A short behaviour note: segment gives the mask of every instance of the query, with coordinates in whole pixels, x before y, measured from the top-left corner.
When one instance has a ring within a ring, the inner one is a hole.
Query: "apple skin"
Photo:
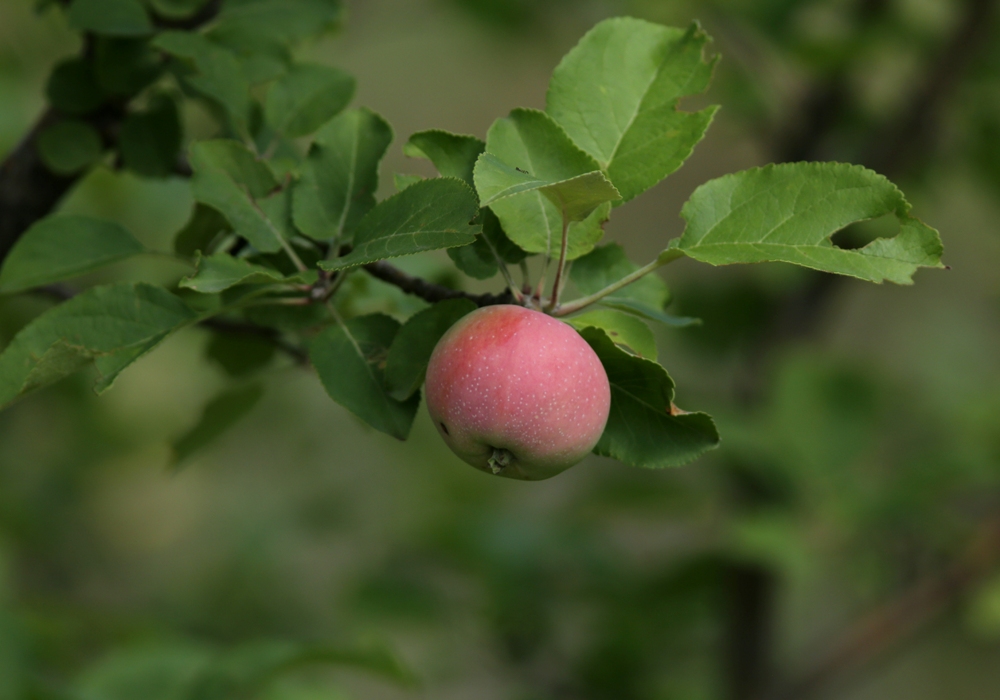
[[[595,352],[572,327],[543,313],[514,305],[498,305],[481,308],[460,319],[440,340],[432,353],[426,375],[426,397],[428,410],[442,438],[456,455],[479,470],[521,480],[547,479],[578,463],[591,451],[602,435],[610,409],[610,387],[606,372]]]

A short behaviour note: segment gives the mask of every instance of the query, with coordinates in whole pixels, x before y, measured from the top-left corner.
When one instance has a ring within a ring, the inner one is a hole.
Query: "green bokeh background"
[[[661,360],[678,383],[678,404],[717,416],[724,447],[685,468],[648,472],[594,456],[556,479],[532,484],[492,478],[463,465],[436,436],[423,409],[406,444],[370,430],[329,399],[312,373],[277,362],[265,376],[267,395],[248,417],[177,471],[170,471],[170,442],[196,422],[203,405],[232,381],[204,357],[207,332],[185,330],[125,373],[110,393],[94,397],[87,376],[67,380],[0,413],[0,700],[45,697],[37,687],[100,700],[173,698],[165,681],[152,690],[111,690],[101,678],[121,667],[264,639],[387,643],[423,682],[412,689],[346,670],[304,670],[259,691],[267,700],[341,698],[708,700],[733,697],[724,648],[733,611],[733,565],[764,570],[774,586],[765,672],[776,681],[810,668],[856,620],[946,569],[1000,512],[1000,30],[943,102],[932,137],[912,144],[913,160],[894,175],[924,220],[941,230],[950,271],[920,271],[912,288],[844,281],[820,311],[815,332],[752,356],[776,303],[810,280],[807,272],[783,266],[717,269],[682,260],[661,271],[676,295],[671,311],[704,318],[698,329],[657,329]],[[303,48],[300,56],[342,67],[359,78],[355,103],[379,111],[397,135],[382,168],[382,194],[391,192],[392,173],[431,174],[425,163],[404,158],[400,145],[415,131],[436,127],[483,137],[492,120],[519,106],[542,108],[550,70],[585,30],[606,16],[628,13],[681,26],[700,18],[723,57],[711,93],[690,105],[719,102],[724,109],[685,168],[616,214],[607,231],[639,263],[649,260],[683,229],[678,209],[698,183],[775,159],[774,140],[789,128],[811,87],[843,72],[851,104],[818,148],[820,158],[852,161],[909,98],[960,20],[965,3],[950,0],[892,0],[880,20],[859,31],[853,2],[834,0],[601,1],[547,0],[353,0],[343,32]],[[850,668],[812,697],[858,700],[989,700],[1000,690],[1000,553],[989,550],[972,584],[888,650]],[[12,148],[42,110],[47,71],[81,46],[58,11],[34,14],[30,0],[1,0],[0,5],[0,154]],[[119,220],[149,246],[166,251],[193,204],[184,180],[148,180],[98,167],[72,192],[62,209]],[[25,295],[0,299],[0,345],[51,302]],[[171,281],[184,267],[156,259],[116,266],[97,278]],[[420,303],[361,275],[376,308],[405,317]],[[426,254],[403,263],[410,271],[446,276],[447,256]],[[190,135],[207,126],[195,110],[186,115]]]

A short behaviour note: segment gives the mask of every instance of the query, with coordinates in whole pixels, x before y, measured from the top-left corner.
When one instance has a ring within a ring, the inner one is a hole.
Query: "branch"
[[[854,624],[831,648],[828,652],[795,680],[766,694],[764,700],[803,700],[812,697],[850,669],[859,667],[872,658],[881,655],[923,627],[950,607],[953,601],[965,594],[992,571],[1000,558],[1000,517],[986,523],[967,551],[940,574],[919,583]]]
[[[411,275],[384,261],[379,261],[364,265],[364,269],[374,277],[399,288],[404,292],[418,297],[432,303],[449,299],[463,298],[471,300],[479,306],[485,306],[516,303],[510,289],[506,289],[500,294],[488,294],[475,295],[441,286]]]

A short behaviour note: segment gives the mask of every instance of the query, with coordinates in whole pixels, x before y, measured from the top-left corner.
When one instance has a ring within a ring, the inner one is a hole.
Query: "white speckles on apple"
[[[547,315],[516,306],[485,307],[461,319],[442,339],[433,353],[427,372],[426,392],[428,409],[436,424],[446,423],[448,431],[440,431],[447,444],[459,457],[480,469],[493,473],[488,461],[496,449],[505,449],[515,457],[499,474],[527,480],[551,477],[579,461],[593,448],[602,433],[610,406],[610,389],[606,374],[595,353],[571,327]]]

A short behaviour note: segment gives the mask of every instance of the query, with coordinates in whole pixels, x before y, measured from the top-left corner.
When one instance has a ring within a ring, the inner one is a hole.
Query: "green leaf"
[[[301,178],[294,188],[293,209],[295,223],[303,233],[317,240],[348,242],[361,219],[375,206],[375,192],[378,186],[378,170],[379,164],[393,138],[392,130],[388,123],[374,112],[363,108],[346,112],[334,118],[319,131],[303,165]]]
[[[474,242],[467,245],[450,248],[446,251],[448,255],[460,270],[473,278],[483,280],[493,277],[499,270],[497,258],[483,234],[477,234]]]
[[[566,133],[545,114],[535,110],[516,109],[507,117],[495,121],[487,135],[487,152],[512,168],[545,183],[559,183],[599,170],[598,163],[572,143]],[[562,226],[562,213],[546,194],[537,189],[492,202],[490,206],[510,239],[523,250],[532,253],[556,254],[560,247]],[[571,224],[569,230],[568,259],[573,259],[590,251],[603,234],[602,224],[610,213],[610,204],[598,208],[585,220]],[[486,203],[505,190],[503,183],[497,182],[491,171],[484,171],[482,183],[477,168],[476,184],[481,200]]]
[[[242,133],[246,132],[250,111],[250,83],[234,53],[212,42],[201,34],[179,31],[167,31],[158,35],[152,42],[153,46],[188,62],[195,69],[195,74],[185,76],[185,82],[202,95],[216,102],[228,115],[235,129]]]
[[[220,234],[232,230],[226,218],[216,210],[201,203],[195,203],[191,216],[185,226],[175,235],[174,244],[174,251],[182,256],[193,257],[196,251],[209,252],[211,243]]]
[[[678,316],[661,311],[632,299],[612,295],[599,300],[598,304],[650,320],[656,321],[675,328],[683,328],[702,324],[702,320],[696,317]]]
[[[89,123],[76,120],[63,120],[47,126],[38,136],[37,147],[42,160],[51,171],[59,175],[70,175],[78,172],[91,165],[100,158],[103,147],[100,135]]]
[[[547,111],[573,141],[598,161],[627,202],[678,169],[704,135],[717,108],[712,106],[695,113],[678,112],[679,99],[706,90],[716,61],[704,60],[704,46],[710,39],[696,23],[686,31],[631,18],[616,18],[599,23],[568,53],[554,71],[547,97]]]
[[[592,252],[576,260],[570,271],[570,277],[579,292],[585,296],[596,293],[639,269],[639,266],[629,260],[623,248],[619,244],[613,243],[595,248]],[[670,300],[671,296],[666,284],[657,274],[651,273],[604,298],[601,303],[609,304],[621,300],[627,300],[643,306],[655,313],[661,312]]]
[[[557,182],[541,180],[506,164],[490,153],[483,153],[476,163],[477,188],[484,206],[489,206],[498,201],[526,192],[539,191],[550,199],[569,221],[581,221],[603,203],[617,200],[621,197],[601,171],[595,171]]]
[[[91,63],[81,58],[73,58],[60,63],[53,69],[46,87],[46,94],[50,103],[61,112],[72,115],[82,115],[93,111],[103,103],[104,95],[97,83]]]
[[[192,16],[206,4],[209,0],[149,0],[150,4],[158,15],[168,18],[175,19],[187,18]]]
[[[385,368],[385,385],[388,392],[395,400],[405,400],[417,392],[422,384],[430,357],[439,340],[450,327],[462,317],[479,307],[469,299],[452,299],[439,302],[428,308],[413,315],[402,327],[396,335],[389,350]]]
[[[74,0],[68,12],[69,25],[78,30],[100,34],[116,36],[138,36],[152,33],[153,26],[140,0]]]
[[[567,319],[568,323],[579,330],[590,327],[601,329],[617,345],[634,354],[650,360],[656,360],[657,354],[655,339],[652,332],[645,323],[633,316],[619,311],[611,310],[595,310]]]
[[[375,314],[352,319],[341,325],[332,326],[314,338],[309,347],[310,358],[328,394],[336,401],[372,427],[402,440],[408,436],[420,399],[418,393],[402,403],[391,397],[384,388],[383,369],[392,342],[400,327],[398,322],[385,315]]]
[[[503,229],[499,220],[492,210],[487,208],[480,211],[480,215],[483,231],[483,236],[495,253],[505,262],[509,264],[518,264],[528,256],[526,252],[510,240]]]
[[[153,99],[147,111],[130,113],[123,122],[119,138],[119,147],[125,166],[141,176],[160,178],[169,176],[175,172],[180,151],[182,138],[180,118],[176,103],[165,94]]]
[[[940,261],[943,248],[937,231],[909,215],[910,205],[896,186],[884,177],[860,166],[835,163],[790,163],[752,169],[715,179],[697,188],[681,212],[688,224],[683,235],[668,248],[713,265],[773,261],[788,262],[827,272],[847,275],[879,283],[886,280],[900,284],[911,284],[914,272],[920,267],[943,267]],[[891,213],[897,217],[901,231],[891,239],[879,238],[858,250],[846,250],[834,246],[829,237],[853,222],[872,219]]]
[[[191,166],[197,171],[222,171],[238,184],[246,188],[249,194],[255,198],[265,197],[279,186],[269,166],[254,154],[242,143],[228,138],[195,142],[191,148]]]
[[[310,134],[345,108],[353,96],[355,89],[355,81],[353,77],[338,69],[316,64],[300,64],[292,67],[289,72],[277,80],[268,93],[265,111],[266,120],[275,130],[290,138],[294,138]]]
[[[682,413],[673,405],[674,384],[664,368],[655,362],[631,354],[617,347],[603,329],[589,327],[581,330],[581,335],[597,353],[607,373],[611,388],[611,408],[607,426],[593,452],[636,466],[655,468],[681,465],[718,446],[719,436],[713,421],[706,413]]]
[[[244,43],[276,41],[288,46],[308,37],[320,35],[336,27],[342,16],[342,3],[338,0],[252,0],[254,1],[226,3],[212,31],[213,38]]]
[[[458,135],[442,130],[429,130],[413,134],[403,148],[404,155],[411,157],[427,159],[431,161],[441,176],[459,178],[474,187],[473,171],[477,158],[484,152],[486,145],[483,141],[473,136]]]
[[[153,51],[148,40],[143,38],[97,37],[94,46],[94,72],[98,85],[107,94],[120,97],[132,97],[155,80],[163,72],[163,65],[157,52]]]
[[[164,332],[151,338],[142,344],[125,348],[112,353],[94,358],[94,363],[98,371],[98,378],[93,389],[97,394],[101,394],[111,388],[121,372],[139,359],[147,354],[167,338],[170,332]]]
[[[175,296],[162,288],[146,284],[119,283],[90,289],[40,315],[20,331],[0,355],[0,406],[6,405],[25,394],[48,385],[84,367],[92,360],[146,344],[194,320],[194,313]]]
[[[229,140],[195,142],[191,150],[191,164],[194,171],[191,183],[194,199],[221,212],[236,232],[247,239],[260,252],[276,252],[282,248],[282,231],[287,225],[278,218],[271,219],[256,198],[262,199],[278,186],[269,168],[240,143]]]
[[[198,422],[189,430],[172,443],[173,465],[181,464],[193,454],[211,443],[231,428],[252,410],[263,396],[264,390],[262,385],[256,383],[223,391],[206,405]]]
[[[468,244],[474,241],[477,229],[469,223],[476,215],[478,207],[474,191],[461,181],[453,178],[438,178],[420,182],[381,202],[360,221],[354,235],[354,249],[347,256],[318,264],[322,268],[328,270],[344,269],[383,259]]]
[[[198,256],[196,273],[181,280],[178,286],[209,294],[216,293],[240,284],[268,284],[278,282],[304,282],[303,275],[298,275],[288,278],[276,270],[249,262],[241,258],[236,258],[225,253],[218,253],[210,256]]]
[[[53,215],[41,220],[28,229],[14,245],[0,269],[0,293],[12,293],[61,281],[95,270],[107,264],[127,258],[145,251],[144,246],[119,224],[81,216],[69,215]]]

